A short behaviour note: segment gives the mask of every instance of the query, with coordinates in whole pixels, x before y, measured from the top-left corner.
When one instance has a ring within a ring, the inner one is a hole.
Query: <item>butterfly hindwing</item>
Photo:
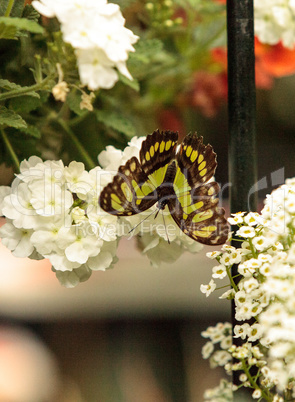
[[[190,194],[187,194],[186,198],[182,198],[176,197],[168,203],[169,210],[174,220],[184,233],[193,239],[201,243],[211,245],[223,244],[227,239],[228,232],[229,230],[227,222],[224,216],[224,209],[217,207],[218,203],[218,198],[215,198],[219,191],[219,187],[217,183],[211,182],[202,185],[191,190]]]
[[[103,190],[100,197],[100,205],[102,209],[112,214],[120,216],[128,216],[137,214],[151,207],[157,201],[157,197],[154,186],[150,183],[139,162],[136,157],[133,157],[127,161],[125,165],[119,167],[117,175],[113,179]]]
[[[218,184],[214,182],[206,183],[213,175],[217,166],[216,159],[216,155],[210,145],[203,145],[203,137],[198,137],[197,134],[189,134],[185,138],[176,157],[178,165],[173,185],[176,196],[175,199],[168,203],[171,215],[179,227],[190,237],[204,244],[221,244],[226,241],[228,232],[228,225],[224,215],[224,209],[217,207],[218,203],[216,196],[219,192],[219,188]]]

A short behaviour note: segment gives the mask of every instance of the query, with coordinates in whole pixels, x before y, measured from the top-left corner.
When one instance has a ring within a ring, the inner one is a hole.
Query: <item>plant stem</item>
[[[14,0],[9,0],[9,2],[6,10],[4,15],[5,17],[9,17],[10,15],[10,13],[14,4]]]
[[[85,164],[87,169],[91,169],[97,166],[90,156],[89,154],[68,125],[65,121],[59,118],[57,121],[62,127],[74,144],[76,148],[79,152]]]
[[[22,87],[18,89],[16,89],[0,94],[0,101],[20,96],[22,96],[30,92],[44,89],[45,84],[51,79],[53,78],[52,76],[48,76],[41,82],[28,87]]]
[[[255,381],[250,373],[250,372],[244,359],[242,359],[242,363],[243,369],[245,373],[247,376],[248,380],[253,388],[255,389],[259,389],[261,392],[261,396],[267,401],[272,401],[272,400],[264,391],[264,390],[259,387]]]
[[[16,172],[19,173],[20,171],[20,163],[18,158],[4,130],[5,129],[1,129],[1,135],[8,151],[11,157]]]
[[[236,284],[233,279],[232,275],[231,274],[231,267],[226,267],[227,274],[230,281],[230,283],[232,287],[235,291],[236,293],[238,290],[238,288]]]

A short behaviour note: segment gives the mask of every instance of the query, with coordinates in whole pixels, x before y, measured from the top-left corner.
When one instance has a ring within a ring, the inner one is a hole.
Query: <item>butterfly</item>
[[[211,145],[203,145],[203,137],[198,137],[196,133],[187,135],[181,144],[178,144],[178,133],[171,131],[163,131],[156,130],[143,141],[139,154],[139,158],[133,157],[127,161],[125,165],[120,166],[112,181],[102,190],[99,201],[101,208],[108,213],[118,216],[130,216],[147,210],[157,203],[158,212],[167,206],[172,217],[181,230],[189,237],[203,244],[212,245],[223,244],[227,239],[229,228],[223,208],[218,207],[218,200],[216,196],[219,192],[219,185],[215,182],[208,182],[214,174],[217,165],[216,156]]]

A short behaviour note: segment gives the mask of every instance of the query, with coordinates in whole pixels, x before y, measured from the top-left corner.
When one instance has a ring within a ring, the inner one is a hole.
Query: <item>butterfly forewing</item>
[[[186,176],[189,184],[192,187],[206,182],[214,175],[217,164],[216,159],[216,155],[211,145],[203,145],[203,137],[198,137],[196,133],[192,134],[188,134],[181,145],[180,149],[177,155],[177,161],[179,166],[181,170]]]
[[[155,189],[142,169],[137,157],[133,157],[125,163],[125,165],[119,167],[118,173],[114,178],[112,182],[107,185],[103,190],[100,197],[100,205],[105,211],[118,216],[128,216],[137,214],[150,208],[157,200],[157,196]]]
[[[163,184],[164,179],[169,165],[171,161],[175,158],[175,153],[177,144],[178,134],[175,132],[169,131],[161,132],[157,130],[147,137],[146,139],[142,144],[140,152],[140,160],[142,169],[147,175],[149,180],[156,188]]]

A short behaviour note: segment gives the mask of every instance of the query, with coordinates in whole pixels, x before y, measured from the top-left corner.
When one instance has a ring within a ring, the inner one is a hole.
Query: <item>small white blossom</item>
[[[212,342],[210,341],[208,341],[202,348],[202,357],[205,359],[209,358],[214,350],[214,346]]]
[[[216,278],[221,279],[225,277],[227,275],[226,268],[223,264],[216,266],[212,268],[213,275],[212,273],[212,278]]]
[[[216,283],[215,283],[212,278],[208,285],[201,285],[200,288],[201,292],[207,295],[205,296],[207,297],[214,291],[216,287]]]
[[[236,235],[241,237],[248,238],[253,238],[255,235],[255,229],[253,227],[249,226],[242,226],[241,228],[237,230]]]

